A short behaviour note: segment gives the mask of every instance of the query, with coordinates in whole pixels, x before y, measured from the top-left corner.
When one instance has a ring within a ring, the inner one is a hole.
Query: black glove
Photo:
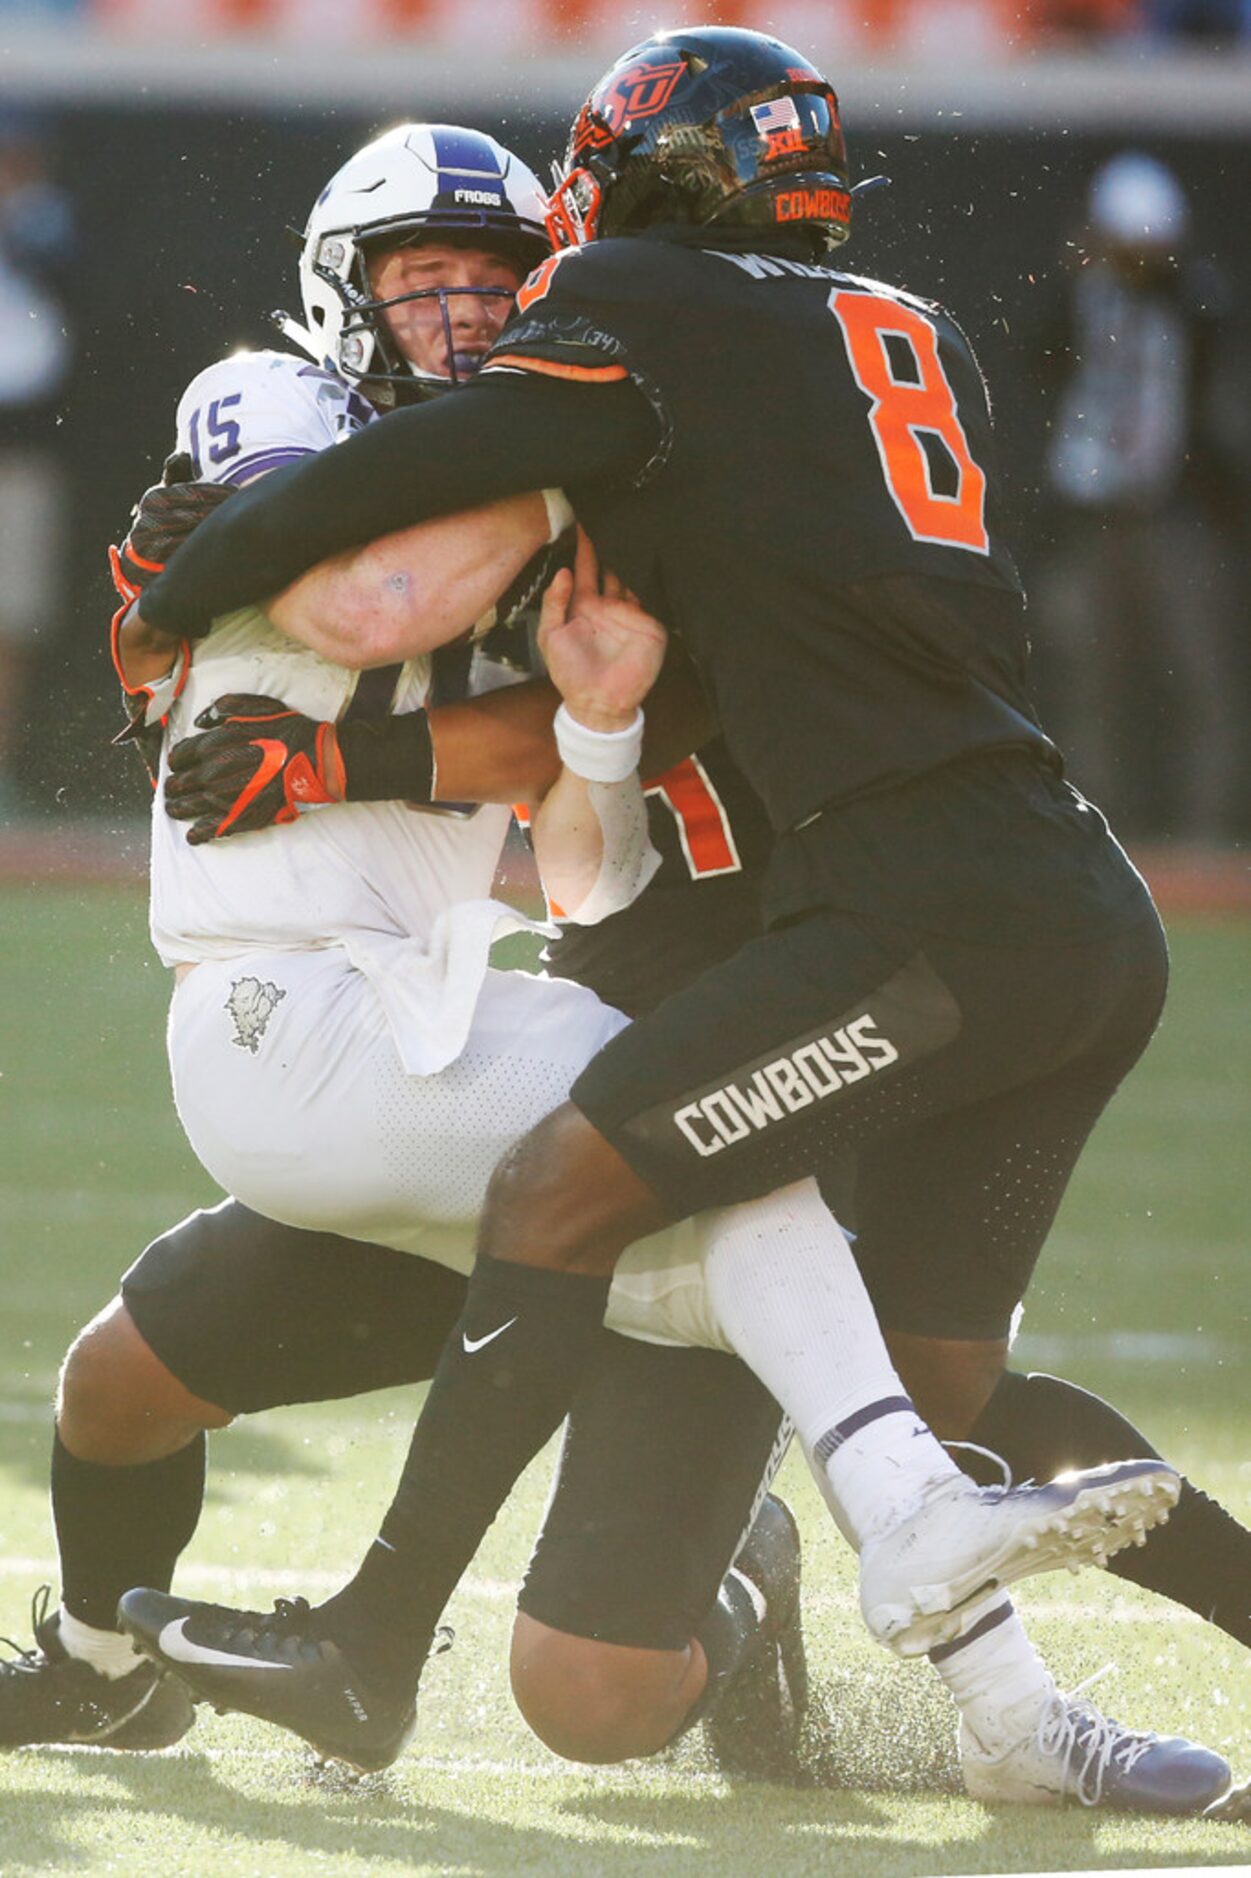
[[[420,806],[430,803],[434,780],[433,754],[427,714],[420,710],[375,720],[349,717],[338,723],[321,723],[293,711],[278,700],[246,695],[225,695],[194,720],[204,734],[184,739],[172,749],[165,795],[167,812],[175,819],[193,822],[186,838],[192,845],[293,820],[301,807],[340,800],[401,801]]]
[[[114,584],[123,602],[129,606],[164,568],[169,558],[202,520],[237,491],[230,486],[194,480],[194,466],[188,453],[177,453],[166,458],[160,483],[147,488],[132,511],[129,529],[120,547],[110,547],[110,565]]]
[[[164,803],[171,818],[191,822],[186,839],[191,845],[294,820],[302,807],[344,800],[346,777],[335,724],[314,722],[271,697],[233,694],[221,697],[194,719],[203,734],[183,740],[172,748]]]

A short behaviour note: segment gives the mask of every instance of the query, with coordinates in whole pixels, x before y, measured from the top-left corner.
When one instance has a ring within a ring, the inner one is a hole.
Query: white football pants
[[[315,951],[258,953],[200,964],[178,983],[169,1013],[168,1044],[177,1110],[193,1150],[214,1180],[253,1210],[285,1223],[376,1242],[468,1272],[472,1263],[475,1229],[490,1175],[508,1148],[562,1102],[584,1065],[629,1021],[581,985],[514,972],[487,972],[464,1050],[445,1070],[424,1077],[405,1074],[376,992],[338,947]],[[606,1321],[611,1328],[651,1341],[729,1348],[716,1323],[704,1284],[700,1227],[687,1220],[630,1248],[617,1268]]]

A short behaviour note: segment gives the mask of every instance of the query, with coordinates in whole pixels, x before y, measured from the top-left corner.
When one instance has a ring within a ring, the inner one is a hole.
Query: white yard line
[[[1238,1351],[1218,1338],[1202,1332],[1117,1331],[1062,1334],[1032,1333],[1026,1328],[1012,1347],[1016,1362],[1060,1364],[1073,1359],[1099,1359],[1151,1364],[1189,1363],[1204,1367],[1237,1358]]]
[[[342,1586],[343,1571],[233,1567],[195,1562],[178,1575],[180,1590],[243,1593],[330,1592]],[[1030,1621],[1056,1620],[1138,1625],[1145,1621],[1198,1625],[1201,1620],[1190,1612],[1161,1600],[1146,1618],[1141,1604],[1120,1601],[1112,1603],[1058,1598],[1031,1603]],[[513,1601],[519,1585],[511,1580],[468,1578],[458,1587],[457,1597],[484,1602]],[[24,1577],[41,1581],[56,1573],[49,1557],[0,1556],[0,1578]],[[817,1589],[814,1603],[821,1603],[824,1587]]]
[[[719,1790],[727,1785],[723,1775],[687,1766],[664,1766],[652,1761],[644,1767],[601,1765],[583,1767],[553,1760],[541,1762],[518,1758],[512,1760],[425,1753],[418,1744],[397,1767],[399,1772],[409,1765],[424,1775],[453,1777],[488,1776],[513,1780],[520,1776],[567,1782],[588,1779],[596,1785],[667,1787],[689,1791],[693,1786]],[[249,1766],[259,1763],[291,1765],[301,1754],[312,1752],[293,1739],[280,1747],[220,1747],[203,1745],[198,1732],[174,1753],[212,1762],[237,1761],[243,1754]],[[108,1748],[84,1744],[41,1744],[38,1752],[71,1756],[112,1757]],[[389,1778],[389,1769],[380,1776],[362,1776],[362,1785],[367,1792],[373,1782]],[[664,1844],[676,1842],[667,1835]]]
[[[1203,1367],[1244,1360],[1244,1349],[1204,1332],[1108,1331],[1064,1334],[1036,1333],[1024,1329],[1012,1348],[1017,1363],[1060,1365],[1070,1360],[1112,1360],[1145,1364],[1174,1365],[1184,1363]],[[49,1417],[50,1402],[0,1399],[0,1422],[35,1422]],[[247,1424],[255,1424],[256,1417],[247,1417]],[[386,1429],[382,1432],[396,1434],[398,1429]]]
[[[299,1591],[331,1592],[341,1587],[345,1572],[310,1569],[232,1567],[198,1563],[186,1565],[179,1578],[180,1588],[186,1590],[250,1590],[281,1593]],[[56,1573],[50,1557],[0,1556],[0,1577],[26,1577],[45,1578]],[[485,1601],[513,1600],[519,1585],[512,1581],[466,1579],[458,1589],[458,1595]]]

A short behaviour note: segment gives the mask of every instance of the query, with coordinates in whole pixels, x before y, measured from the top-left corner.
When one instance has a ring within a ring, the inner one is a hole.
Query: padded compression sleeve
[[[358,719],[340,723],[336,732],[345,772],[345,799],[353,801],[403,801],[423,804],[431,802],[434,782],[434,763],[431,736],[426,711],[420,710],[378,720]]]
[[[628,379],[589,387],[539,375],[499,373],[452,395],[390,415],[304,462],[257,480],[210,516],[174,555],[166,571],[144,590],[142,611],[145,622],[174,636],[200,636],[214,618],[243,605],[268,600],[319,561],[419,522],[518,493],[633,475],[645,466],[657,444],[658,420],[644,395]]]

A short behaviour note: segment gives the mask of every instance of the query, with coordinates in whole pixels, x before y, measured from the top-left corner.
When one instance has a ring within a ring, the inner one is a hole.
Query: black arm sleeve
[[[518,493],[633,475],[643,468],[657,445],[658,421],[648,401],[629,379],[591,387],[529,373],[492,375],[458,393],[387,416],[303,464],[264,477],[219,508],[174,555],[168,569],[143,592],[142,615],[149,624],[174,636],[202,634],[212,619],[239,606],[269,599],[320,560],[422,521]]]

